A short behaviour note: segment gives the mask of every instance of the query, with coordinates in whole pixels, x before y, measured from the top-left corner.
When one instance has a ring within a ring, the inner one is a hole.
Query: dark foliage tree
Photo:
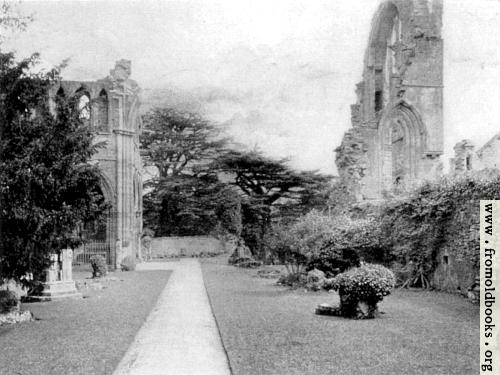
[[[92,140],[92,134],[81,119],[75,102],[57,98],[55,105],[50,105],[49,90],[60,78],[60,67],[46,73],[32,73],[39,57],[35,55],[17,63],[12,53],[0,53],[0,266],[0,279],[12,279],[29,285],[36,283],[42,278],[43,272],[50,264],[49,255],[67,247],[74,247],[80,242],[76,230],[80,223],[96,219],[107,206],[99,192],[96,168],[86,163],[97,149]],[[25,277],[31,273],[33,280]]]
[[[149,191],[144,198],[144,207],[145,225],[155,230],[156,235],[193,235],[210,233],[217,225],[219,220],[216,214],[218,198],[225,185],[219,181],[212,162],[216,157],[225,152],[227,140],[222,138],[218,128],[199,116],[191,113],[180,112],[169,108],[155,108],[143,117],[144,131],[141,137],[141,147],[146,165],[154,168],[158,175],[147,183],[146,187]]]
[[[242,235],[254,254],[260,257],[265,257],[263,246],[263,240],[271,224],[272,216],[278,216],[296,217],[313,208],[324,206],[327,198],[326,189],[331,177],[320,174],[315,171],[295,171],[288,166],[286,159],[277,160],[266,157],[259,152],[255,151],[248,152],[230,151],[217,159],[217,165],[220,170],[233,176],[234,184],[247,196],[242,205],[244,226]]]
[[[220,137],[220,133],[217,127],[195,114],[177,111],[169,108],[156,108],[143,116],[144,131],[141,137],[141,148],[146,165],[157,167],[159,180],[172,176],[177,176],[183,174],[200,174],[205,171],[199,167],[212,160],[225,150],[227,140]],[[198,171],[193,171],[193,167],[197,167]]]
[[[258,199],[267,206],[279,205],[278,200],[282,201],[281,205],[295,205],[301,208],[313,208],[318,205],[324,205],[326,197],[325,193],[327,184],[331,180],[330,176],[320,174],[316,171],[295,171],[287,165],[288,159],[276,160],[265,156],[257,151],[244,152],[236,151],[230,151],[217,159],[217,164],[220,170],[234,176],[234,182],[247,196]]]

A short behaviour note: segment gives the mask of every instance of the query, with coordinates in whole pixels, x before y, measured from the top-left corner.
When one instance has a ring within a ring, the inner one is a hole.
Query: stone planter
[[[365,301],[349,301],[347,295],[340,294],[340,309],[343,316],[349,317],[357,319],[370,319],[374,318],[378,316],[378,307],[376,303],[369,302]]]
[[[316,314],[319,315],[340,316],[348,318],[357,319],[372,319],[378,317],[380,313],[379,312],[377,304],[369,303],[365,301],[358,301],[354,303],[350,302],[345,295],[340,295],[340,299],[341,301],[340,306],[333,306],[326,304],[320,304],[316,309]]]

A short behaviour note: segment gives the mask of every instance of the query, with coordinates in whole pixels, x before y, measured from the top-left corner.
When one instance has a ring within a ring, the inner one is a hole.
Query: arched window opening
[[[61,87],[60,87],[57,92],[56,95],[57,99],[58,98],[64,99],[66,95],[65,96],[65,92],[63,88]]]
[[[109,131],[108,120],[108,96],[106,90],[102,89],[96,102],[96,122],[95,126],[97,131],[103,131],[101,132]]]
[[[78,89],[75,94],[76,104],[76,108],[78,112],[80,118],[86,125],[90,125],[91,115],[91,104],[90,97],[89,93],[82,88]]]
[[[371,37],[371,61],[374,67],[373,78],[373,96],[374,112],[381,112],[391,100],[390,94],[392,91],[393,80],[391,79],[398,74],[398,62],[401,45],[401,24],[397,7],[391,2],[386,2],[380,12],[377,21],[377,25]]]
[[[468,171],[472,170],[472,155],[467,155],[466,160],[466,170]]]
[[[79,116],[81,119],[86,121],[90,120],[90,100],[88,96],[86,95],[81,95],[81,96],[78,101],[78,106]]]
[[[375,102],[374,106],[375,112],[378,112],[382,110],[383,108],[383,94],[382,90],[379,90],[375,91]]]

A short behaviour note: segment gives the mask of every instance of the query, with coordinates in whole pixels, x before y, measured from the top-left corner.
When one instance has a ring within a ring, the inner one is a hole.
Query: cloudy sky
[[[69,56],[70,64],[64,73],[65,79],[92,80],[106,76],[116,60],[123,58],[132,59],[132,76],[142,86],[145,105],[165,104],[196,111],[225,127],[236,140],[250,147],[257,147],[271,156],[290,157],[294,166],[303,169],[315,169],[336,174],[333,151],[350,125],[349,105],[355,101],[354,84],[361,80],[362,62],[368,38],[370,22],[379,0],[285,0],[116,1],[104,0],[99,1],[24,1],[22,8],[36,17],[27,32],[10,40],[9,46],[23,56],[38,50],[47,64],[56,64]],[[445,166],[455,143],[467,137],[480,146],[500,130],[500,0],[444,0],[445,10],[443,35],[445,42]]]

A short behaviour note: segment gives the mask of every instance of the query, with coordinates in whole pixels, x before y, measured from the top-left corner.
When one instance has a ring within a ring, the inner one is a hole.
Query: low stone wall
[[[178,256],[186,256],[190,257],[195,256],[199,256],[202,252],[206,254],[209,253],[223,253],[225,250],[225,243],[216,238],[209,236],[187,236],[185,237],[163,237],[153,238],[151,241],[151,258],[162,258]]]

